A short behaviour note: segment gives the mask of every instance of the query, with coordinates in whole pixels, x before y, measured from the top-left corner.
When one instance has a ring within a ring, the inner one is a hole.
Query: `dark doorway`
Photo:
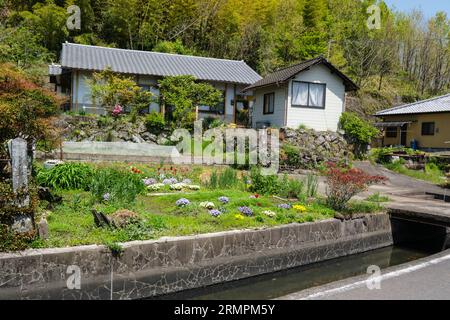
[[[401,144],[402,146],[406,146],[407,144],[407,129],[408,125],[406,124],[402,126],[400,130],[401,140]]]

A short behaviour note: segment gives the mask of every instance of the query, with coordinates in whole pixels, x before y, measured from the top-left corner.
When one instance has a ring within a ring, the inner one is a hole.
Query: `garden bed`
[[[62,202],[58,204],[51,204],[41,200],[37,221],[43,217],[48,221],[49,233],[48,239],[37,239],[30,245],[35,248],[74,246],[92,244],[105,244],[113,249],[117,249],[117,243],[138,240],[156,239],[166,236],[184,236],[231,230],[248,229],[258,229],[293,223],[313,222],[333,218],[337,212],[326,205],[326,200],[316,195],[317,181],[312,175],[304,181],[292,180],[286,176],[281,178],[274,176],[263,177],[254,172],[243,172],[227,168],[219,168],[196,166],[188,167],[137,165],[115,164],[84,165],[72,164],[67,167],[78,166],[89,171],[86,175],[92,175],[89,185],[83,184],[87,177],[77,183],[59,172],[56,181],[47,176],[48,171],[40,171],[37,180],[46,185],[53,186],[57,193],[62,196]],[[107,218],[115,219],[118,213],[125,216],[125,222],[122,227],[108,226],[96,226],[92,210],[103,213]],[[376,202],[352,202],[348,208],[349,212],[368,213],[382,211],[382,207]],[[62,189],[55,188],[63,182],[67,182]],[[77,186],[71,191],[71,184]],[[262,193],[255,193],[255,189]]]

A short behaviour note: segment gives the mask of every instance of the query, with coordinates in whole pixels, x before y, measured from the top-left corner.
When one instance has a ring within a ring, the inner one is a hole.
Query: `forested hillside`
[[[420,12],[409,13],[393,12],[382,1],[356,0],[93,0],[0,0],[0,60],[12,62],[32,75],[38,76],[46,62],[57,61],[61,45],[65,41],[122,48],[159,51],[243,60],[263,75],[278,68],[322,54],[349,75],[362,89],[351,101],[350,106],[359,113],[368,114],[391,105],[450,92],[450,20],[443,12],[426,21]],[[73,3],[81,8],[81,30],[68,30],[66,22],[69,15],[66,8]],[[367,26],[367,21],[371,15],[366,9],[375,2],[381,9],[381,28],[370,30]]]

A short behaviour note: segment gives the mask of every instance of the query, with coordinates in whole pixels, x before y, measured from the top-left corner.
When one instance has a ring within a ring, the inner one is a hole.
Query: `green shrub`
[[[289,179],[285,174],[281,180],[280,178],[278,195],[285,198],[300,198],[304,191],[304,181],[296,179]]]
[[[250,191],[262,194],[277,194],[279,190],[279,183],[277,175],[262,175],[259,167],[252,167],[250,174],[251,184]]]
[[[37,182],[42,186],[48,187],[56,189],[71,190],[83,190],[87,189],[91,179],[93,171],[91,167],[85,164],[77,163],[67,163],[58,165],[51,169],[47,170],[43,169],[38,172],[37,177]]]
[[[341,128],[345,131],[345,133],[354,145],[354,152],[356,156],[361,158],[367,151],[367,145],[379,134],[379,130],[372,125],[368,122],[360,118],[354,113],[345,112],[341,114],[340,123]]]
[[[207,187],[211,189],[224,189],[236,187],[240,184],[240,181],[237,174],[237,171],[232,168],[228,167],[223,171],[221,172],[215,170],[212,172],[208,183],[207,182]]]
[[[164,115],[161,113],[157,113],[159,112],[152,111],[151,113],[146,116],[145,123],[147,129],[150,133],[157,134],[161,133],[165,128],[166,123],[165,122]]]
[[[300,161],[300,156],[299,158],[300,151],[298,147],[286,143],[282,145],[281,154],[281,161],[283,165],[291,166],[295,167],[299,167],[301,166]]]
[[[134,173],[119,170],[110,168],[104,168],[98,170],[94,173],[90,184],[89,189],[96,199],[100,201],[105,200],[104,196],[108,194],[109,201],[114,203],[129,203],[134,202],[138,194],[142,193],[146,189],[140,176]]]
[[[306,180],[306,194],[305,194],[307,198],[316,197],[317,195],[318,187],[319,183],[318,178],[316,175],[312,174],[308,174]]]

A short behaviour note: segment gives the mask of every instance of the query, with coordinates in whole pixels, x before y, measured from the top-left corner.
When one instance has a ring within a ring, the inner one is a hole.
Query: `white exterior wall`
[[[287,127],[297,128],[302,124],[309,128],[320,131],[337,131],[340,116],[345,109],[345,87],[342,79],[338,76],[332,73],[330,69],[323,65],[316,65],[309,70],[298,74],[294,80],[307,82],[322,83],[326,83],[326,94],[325,109],[321,109],[296,107],[292,107],[291,103],[292,99],[292,81],[289,82],[289,92],[287,118]]]
[[[286,86],[277,87],[276,85],[268,87],[257,89],[254,92],[255,99],[253,104],[252,115],[252,127],[256,128],[259,122],[269,122],[271,127],[278,128],[285,126],[286,99]],[[263,114],[264,95],[269,93],[274,93],[274,114]]]

